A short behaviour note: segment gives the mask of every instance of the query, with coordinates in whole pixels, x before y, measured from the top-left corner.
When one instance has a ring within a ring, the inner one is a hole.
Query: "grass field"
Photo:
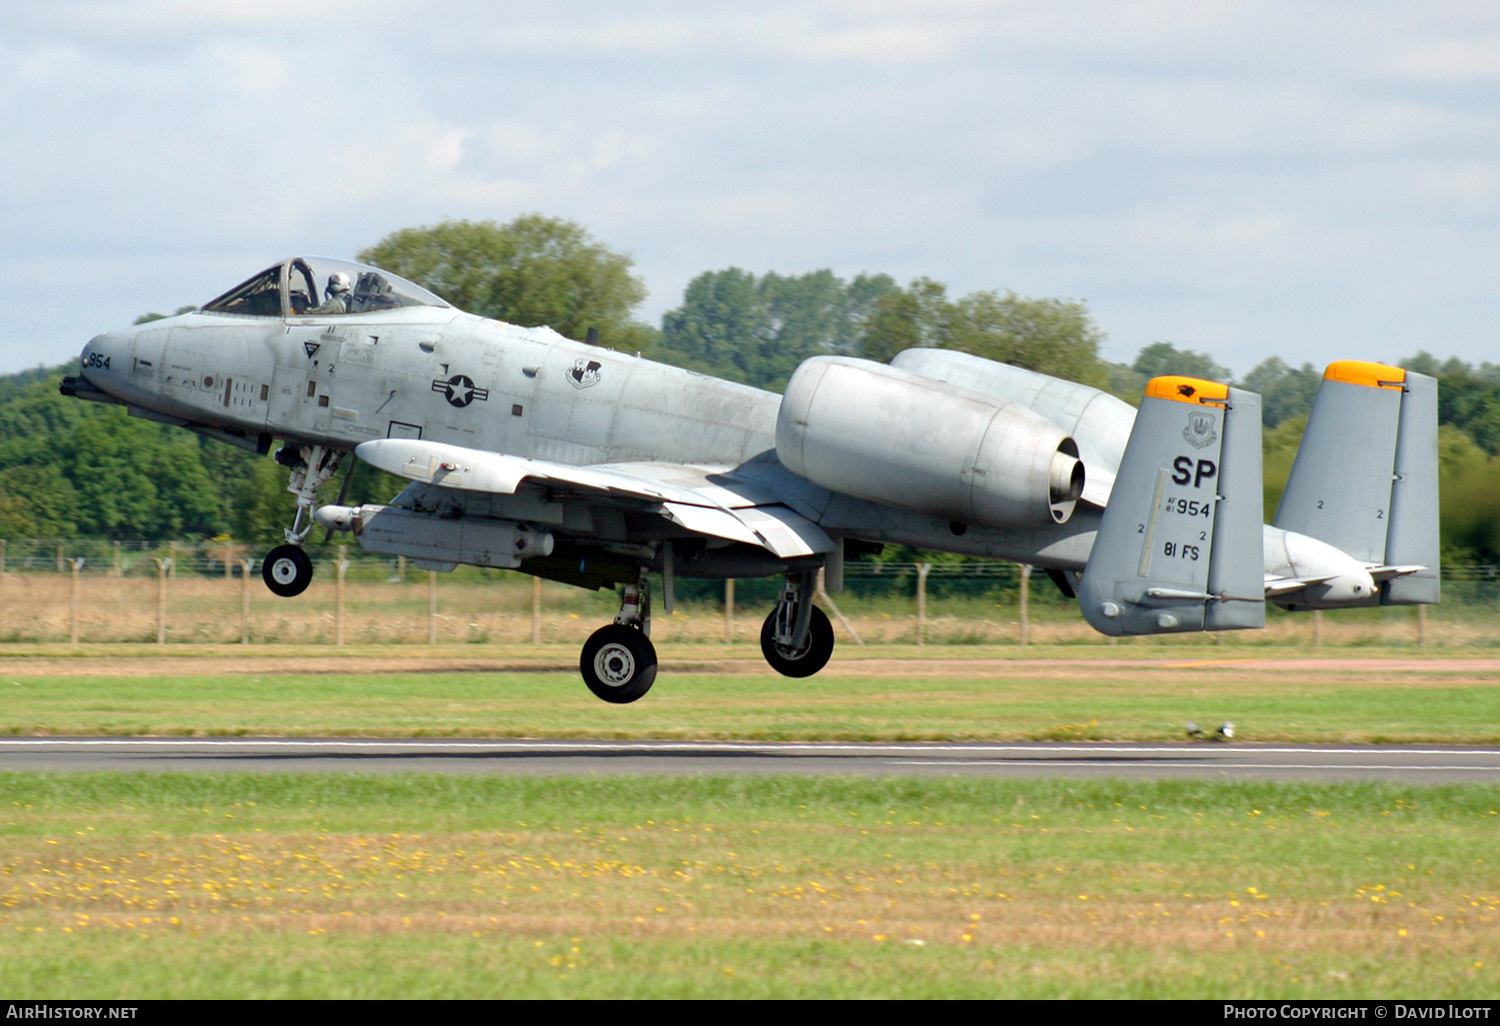
[[[1500,788],[920,778],[526,778],[0,773],[0,993],[34,998],[307,997],[893,997],[1494,998],[1500,995]],[[1500,736],[1500,675],[1484,647],[1270,649],[1263,645],[846,646],[819,678],[796,682],[769,674],[753,646],[667,641],[659,685],[635,706],[605,706],[580,687],[574,645],[0,645],[3,726],[12,733],[295,734],[788,738],[1181,738],[1183,722],[1233,720],[1248,740],[1495,742]]]
[[[1500,788],[1486,787],[860,779],[584,779],[0,774],[0,990],[13,996],[148,997],[1466,997],[1500,997],[1500,879],[1496,856]]]
[[[579,681],[571,645],[329,646],[0,646],[0,730],[14,734],[292,735],[447,736],[894,740],[961,738],[1003,740],[1180,740],[1186,722],[1235,722],[1240,740],[1475,743],[1500,742],[1500,666],[1482,650],[1467,655],[1408,649],[1321,650],[1326,658],[1267,662],[1264,648],[1231,646],[1094,647],[872,646],[842,650],[824,672],[807,681],[778,677],[749,646],[664,644],[662,672],[652,692],[632,706],[611,706],[592,698]]]

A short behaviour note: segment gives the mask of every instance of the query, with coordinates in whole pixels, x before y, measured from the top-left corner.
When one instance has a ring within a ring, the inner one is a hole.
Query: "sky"
[[[602,2],[231,0],[49,0],[0,12],[0,372],[65,362],[95,333],[208,299],[289,254],[349,257],[395,230],[453,219],[506,221],[527,211],[574,220],[610,249],[630,254],[650,293],[638,316],[656,325],[697,273],[729,267],[793,274],[824,268],[938,279],[956,296],[984,288],[1084,301],[1106,338],[1101,356],[1123,363],[1157,340],[1206,353],[1241,376],[1270,355],[1296,365],[1351,358],[1395,361],[1418,352],[1500,363],[1500,7],[1486,0],[1320,2],[1316,0],[917,2]]]

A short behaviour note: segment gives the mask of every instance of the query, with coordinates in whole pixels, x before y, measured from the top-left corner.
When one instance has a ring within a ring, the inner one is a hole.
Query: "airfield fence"
[[[461,567],[451,574],[432,574],[401,559],[366,553],[356,545],[314,545],[315,578],[307,593],[293,601],[272,597],[260,582],[262,547],[230,541],[128,541],[77,539],[0,539],[0,641],[294,643],[580,641],[614,614],[616,601],[611,592],[592,593],[558,584],[532,583],[525,575]],[[1075,607],[1045,578],[1008,561],[964,559],[929,562],[855,560],[845,568],[845,591],[824,599],[842,636],[864,642],[903,644],[1113,643],[1082,624]],[[1444,565],[1442,606],[1341,611],[1327,619],[1268,612],[1267,630],[1234,635],[1235,642],[1278,644],[1435,644],[1500,646],[1500,565]],[[781,583],[776,578],[732,582],[678,580],[674,614],[666,616],[658,600],[652,635],[657,640],[753,642]]]

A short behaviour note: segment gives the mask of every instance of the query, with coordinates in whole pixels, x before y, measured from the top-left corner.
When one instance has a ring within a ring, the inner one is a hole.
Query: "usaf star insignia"
[[[460,408],[465,407],[475,400],[488,401],[489,389],[476,387],[472,379],[462,373],[445,380],[439,379],[432,382],[431,389],[444,394],[447,402],[452,406]]]

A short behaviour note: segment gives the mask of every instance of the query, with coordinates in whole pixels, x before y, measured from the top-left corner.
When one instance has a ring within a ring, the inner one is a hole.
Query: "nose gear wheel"
[[[291,597],[302,593],[309,586],[313,573],[313,566],[310,558],[301,547],[293,545],[283,545],[275,548],[265,558],[262,569],[262,576],[268,588],[275,594],[282,597]]]

